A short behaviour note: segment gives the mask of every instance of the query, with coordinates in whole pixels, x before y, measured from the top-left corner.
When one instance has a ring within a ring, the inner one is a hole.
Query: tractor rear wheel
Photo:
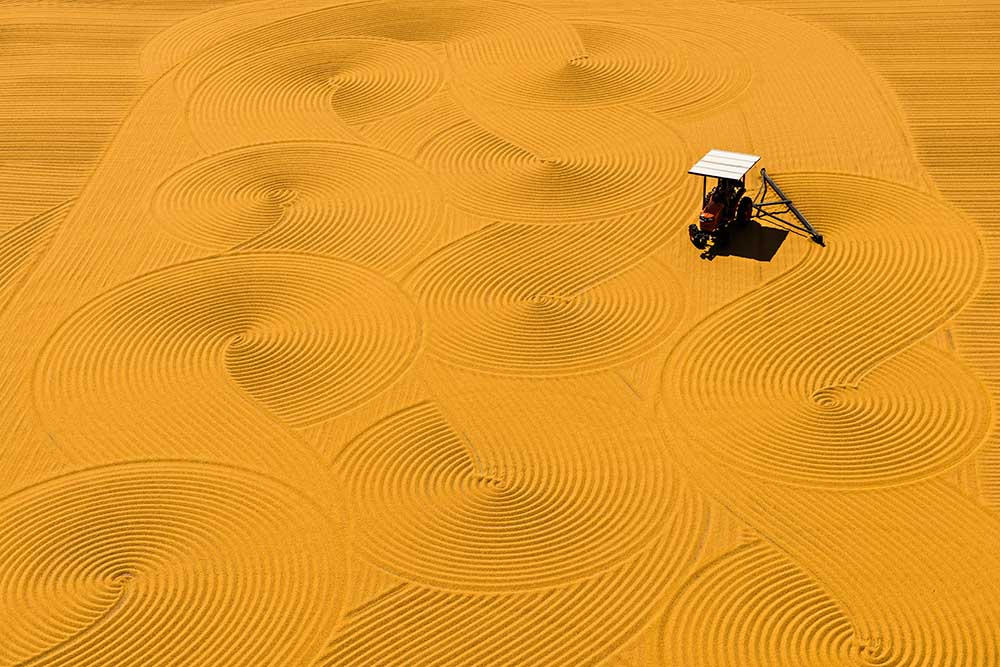
[[[744,196],[740,201],[737,209],[736,222],[738,227],[745,227],[750,221],[752,213],[752,198]]]

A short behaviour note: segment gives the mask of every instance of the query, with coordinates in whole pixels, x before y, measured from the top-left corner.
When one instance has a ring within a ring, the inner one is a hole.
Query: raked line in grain
[[[152,202],[152,211],[169,233],[186,242],[215,251],[243,249],[304,250],[350,260],[387,274],[421,251],[442,221],[444,202],[433,179],[412,164],[387,152],[356,144],[303,141],[252,145],[213,155],[181,168],[161,184]]]
[[[529,48],[549,49],[560,43],[578,43],[576,34],[565,23],[546,13],[522,4],[507,2],[477,2],[473,0],[414,0],[404,3],[377,1],[371,2],[354,2],[303,13],[248,30],[203,48],[199,54],[185,61],[180,70],[177,85],[181,94],[185,96],[212,72],[252,53],[293,42],[334,37],[372,37],[405,42],[423,42],[444,43],[447,49],[466,42],[491,43],[497,50]],[[155,48],[164,58],[167,52],[188,50],[187,41],[194,38],[179,31],[166,40],[156,43]]]
[[[806,485],[864,487],[900,483],[933,475],[967,457],[981,441],[989,422],[989,404],[978,380],[951,356],[920,347],[899,353],[949,317],[968,299],[978,282],[980,250],[975,236],[957,212],[924,195],[890,183],[835,174],[788,174],[781,183],[826,233],[828,248],[814,248],[800,266],[708,318],[678,345],[664,375],[663,406],[676,424],[685,424],[692,406],[698,410],[697,430],[691,427],[688,441],[741,472]]]
[[[508,221],[559,223],[607,218],[644,208],[675,194],[686,169],[687,151],[682,141],[651,114],[627,108],[554,111],[522,110],[516,113],[498,106],[489,117],[482,116],[455,124],[430,139],[416,159],[439,179],[455,206],[482,216]]]
[[[370,561],[408,580],[453,590],[488,592],[525,590],[550,586],[597,574],[645,550],[663,526],[682,516],[698,523],[683,484],[655,453],[663,449],[657,435],[588,434],[565,433],[560,450],[532,440],[531,433],[499,443],[468,442],[459,435],[432,402],[409,407],[377,423],[352,441],[334,462],[334,468],[347,493],[350,513],[369,518],[357,525],[359,549]]]
[[[656,214],[640,217],[629,216],[608,222],[576,225],[494,225],[466,237],[429,258],[406,281],[421,304],[428,328],[430,350],[443,359],[465,367],[507,375],[553,375],[593,371],[622,363],[654,349],[679,322],[684,310],[683,292],[671,270],[651,258],[635,263],[657,239],[656,233],[635,240],[634,248],[614,236],[637,237]]]
[[[240,58],[213,72],[192,91],[187,108],[189,123],[202,145],[212,149],[248,143],[294,139],[349,139],[353,137],[352,127],[405,110],[435,93],[443,82],[442,66],[429,54],[416,46],[388,40],[365,38],[338,38],[284,44]]]
[[[72,206],[72,199],[54,207],[0,234],[0,312],[4,307],[30,270],[34,259],[42,253]]]
[[[88,401],[153,386],[181,370],[195,370],[199,375],[228,377],[248,395],[290,426],[299,427],[325,420],[375,396],[408,367],[420,343],[421,330],[414,306],[395,285],[359,265],[306,254],[268,252],[225,255],[173,266],[121,285],[82,308],[50,339],[39,363],[35,380],[36,401],[42,413],[65,411],[67,405],[83,406]]]
[[[745,90],[750,80],[749,70],[742,58],[713,34],[712,49],[705,46],[706,34],[657,27],[654,31],[613,21],[567,21],[567,28],[578,34],[578,44],[568,40],[555,42],[546,49],[538,48],[510,49],[498,53],[491,42],[458,43],[449,53],[459,87],[456,92],[470,100],[484,96],[516,106],[545,108],[554,111],[577,110],[582,108],[631,104],[658,112],[689,113],[731,102]]]
[[[703,505],[693,496],[689,516],[675,517],[662,527],[663,535],[644,551],[604,573],[559,587],[519,593],[465,594],[406,584],[349,612],[316,667],[351,667],[364,663],[404,667],[415,665],[461,665],[471,667],[524,664],[570,665],[593,664],[610,654],[648,622],[666,590],[687,575],[707,524]],[[490,640],[502,636],[504,641]]]
[[[163,461],[125,463],[88,469],[50,479],[0,500],[0,584],[5,602],[0,611],[4,635],[2,654],[6,664],[59,666],[139,664],[230,665],[297,664],[317,653],[339,614],[344,566],[340,531],[292,489],[272,479],[233,468],[200,463]]]
[[[661,623],[661,650],[665,665],[769,665],[775,667],[835,665],[881,665],[882,645],[878,638],[865,637],[856,632],[846,614],[824,589],[785,555],[764,542],[752,542],[728,553],[697,571],[673,600]]]

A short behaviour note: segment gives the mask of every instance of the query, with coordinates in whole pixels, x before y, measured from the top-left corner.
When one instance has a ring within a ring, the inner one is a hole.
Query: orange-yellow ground
[[[0,666],[586,665],[707,667],[1000,666],[1000,440],[994,427],[1000,376],[1000,3],[988,0],[754,0],[722,2],[555,0],[260,0],[242,3],[207,0],[4,0],[0,14]],[[686,239],[700,202],[701,183],[685,171],[710,147],[756,154],[828,241],[824,249],[791,232],[766,262],[758,245],[781,233],[759,228],[757,241],[705,262]]]

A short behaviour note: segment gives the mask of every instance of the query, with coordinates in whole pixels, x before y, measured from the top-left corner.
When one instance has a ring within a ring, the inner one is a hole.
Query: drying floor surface
[[[709,667],[1000,666],[1000,447],[994,411],[1000,390],[1000,3],[752,0],[746,2],[414,0],[339,3],[331,0],[14,2],[0,2],[0,333],[0,666],[584,665]],[[824,249],[800,235],[757,226],[714,261],[700,260],[685,232],[697,213],[702,183],[685,171],[710,147],[754,153],[828,240]]]

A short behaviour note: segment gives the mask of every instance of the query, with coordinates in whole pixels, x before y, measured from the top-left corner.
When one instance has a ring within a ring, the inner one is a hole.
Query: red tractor
[[[765,170],[761,169],[761,187],[754,199],[746,195],[745,174],[760,160],[759,156],[712,149],[688,171],[703,178],[703,201],[698,223],[689,225],[689,234],[692,244],[702,252],[702,258],[711,259],[728,243],[734,230],[745,226],[754,218],[765,218],[806,234],[819,245],[825,245],[823,238],[781,190]],[[717,185],[710,191],[706,191],[708,177],[717,178]],[[775,200],[766,201],[769,187],[779,198]],[[787,213],[795,217],[797,223],[780,217]],[[780,210],[769,207],[785,207]]]
[[[689,235],[694,246],[701,250],[706,250],[711,242],[713,247],[723,247],[729,240],[731,227],[745,227],[752,217],[753,209],[751,197],[744,196],[746,191],[744,181],[725,178],[719,178],[717,185],[703,197],[703,205],[698,224],[689,225]]]

